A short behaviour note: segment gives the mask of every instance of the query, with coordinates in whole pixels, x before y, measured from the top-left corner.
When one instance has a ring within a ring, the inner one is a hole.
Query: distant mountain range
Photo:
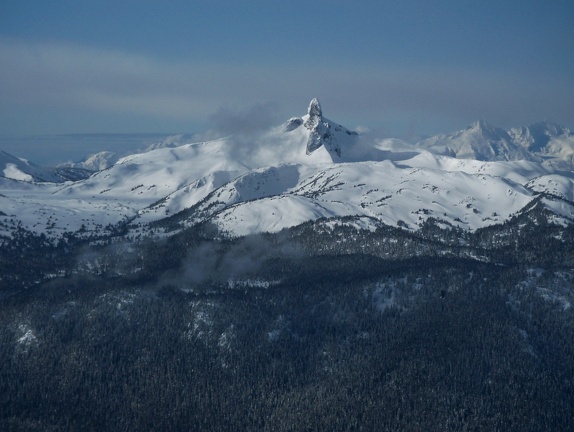
[[[121,158],[132,153],[133,152],[124,152],[120,154],[119,152],[105,150],[97,153],[92,154],[77,162],[69,162],[59,165],[60,168],[64,168],[68,167],[73,168],[79,168],[91,171],[99,171],[110,167],[114,164]],[[174,135],[169,135],[155,140],[146,146],[145,152],[161,148],[172,148],[184,144],[189,143],[192,137],[190,134],[178,134]]]
[[[17,157],[0,150],[0,176],[5,178],[28,182],[54,182],[58,183],[68,181],[75,181],[87,178],[93,172],[85,167],[77,166],[79,167],[64,166],[55,168],[39,166],[25,159]]]
[[[417,146],[428,150],[434,153],[462,159],[474,159],[484,161],[509,161],[526,160],[541,163],[561,169],[570,169],[570,159],[574,154],[574,135],[567,129],[549,122],[541,122],[531,125],[506,131],[491,125],[483,121],[478,121],[463,130],[448,134],[435,136],[417,143]]]
[[[183,144],[181,136],[155,144],[143,152],[121,158],[110,152],[98,153],[71,167],[45,168],[4,153],[0,154],[0,203],[0,232],[9,237],[16,227],[57,237],[66,232],[95,233],[107,226],[127,225],[134,235],[157,230],[158,222],[162,220],[164,234],[209,221],[229,235],[237,236],[261,232],[273,232],[317,219],[354,218],[358,227],[368,229],[387,224],[417,231],[429,218],[445,224],[471,230],[503,222],[536,200],[553,212],[560,223],[571,223],[574,218],[574,174],[569,171],[574,151],[574,135],[568,129],[546,122],[508,131],[478,121],[461,131],[429,138],[414,145],[394,140],[372,141],[324,117],[319,100],[313,99],[305,116],[295,117],[248,140],[232,136],[213,141]]]

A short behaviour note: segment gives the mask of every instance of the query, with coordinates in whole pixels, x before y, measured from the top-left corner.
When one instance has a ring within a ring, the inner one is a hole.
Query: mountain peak
[[[528,151],[543,157],[547,163],[554,167],[559,167],[562,169],[569,169],[570,165],[570,157],[574,152],[574,135],[569,129],[554,123],[547,121],[542,121],[522,127],[510,129],[509,133],[514,141]]]
[[[505,134],[505,131],[499,128],[492,125],[486,121],[481,119],[472,123],[466,130],[475,130],[484,134],[493,134],[500,135],[501,132]]]
[[[428,149],[439,154],[445,155],[462,159],[474,159],[484,161],[489,161],[520,160],[525,159],[530,160],[537,159],[532,155],[528,154],[523,148],[516,144],[508,133],[504,130],[490,124],[483,120],[478,120],[473,123],[463,130],[446,135],[439,135],[430,138],[419,143],[421,147]]]
[[[331,124],[323,118],[320,104],[317,98],[311,100],[308,109],[308,117],[304,124],[304,125],[309,131],[309,135],[306,152],[309,155],[322,146],[330,148],[333,138],[333,134],[331,128]],[[337,146],[333,149],[339,158],[341,155],[341,149]]]
[[[501,128],[492,125],[484,120],[479,120],[472,123],[468,128],[467,126],[466,132],[472,134],[478,134],[479,137],[488,141],[498,141],[511,142],[512,140],[508,132]]]
[[[344,157],[342,153],[347,152],[346,157],[350,157],[347,151],[352,149],[357,140],[358,133],[350,130],[324,117],[320,103],[317,98],[313,98],[310,102],[307,111],[308,115],[301,117],[293,117],[283,124],[283,132],[291,132],[302,126],[307,130],[306,155],[309,156],[323,147],[325,151],[318,151],[335,162],[343,161]]]
[[[310,103],[308,109],[308,115],[311,117],[322,117],[322,111],[321,106],[317,98],[313,98]]]

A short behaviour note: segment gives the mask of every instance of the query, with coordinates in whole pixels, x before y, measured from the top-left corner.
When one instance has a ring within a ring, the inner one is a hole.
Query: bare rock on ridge
[[[307,146],[306,152],[308,155],[322,146],[329,148],[331,148],[331,144],[333,137],[331,129],[331,124],[323,118],[320,104],[317,98],[311,100],[308,109],[308,118],[303,125],[310,131]],[[332,149],[340,158],[341,152],[340,147],[336,147]]]

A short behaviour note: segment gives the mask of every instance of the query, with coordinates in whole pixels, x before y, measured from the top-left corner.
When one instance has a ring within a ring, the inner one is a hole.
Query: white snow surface
[[[7,178],[21,181],[34,182],[34,181],[41,182],[61,181],[61,179],[55,174],[53,169],[39,166],[32,163],[25,159],[17,157],[3,151],[0,151],[0,176]]]
[[[398,140],[371,141],[325,118],[315,111],[289,121],[256,136],[232,136],[210,141],[158,148],[121,158],[114,165],[80,181],[56,184],[29,182],[23,169],[19,175],[8,163],[0,166],[12,175],[0,177],[0,235],[11,236],[17,226],[55,238],[66,232],[99,233],[108,226],[127,220],[146,225],[194,206],[202,212],[190,213],[180,225],[186,227],[208,218],[232,236],[261,232],[275,232],[310,220],[342,216],[356,216],[362,219],[361,228],[372,228],[373,224],[399,225],[415,231],[430,216],[469,230],[503,222],[523,208],[541,192],[549,193],[564,201],[544,200],[545,204],[564,223],[574,220],[572,197],[574,175],[535,160],[506,160],[509,135],[479,122],[458,138],[448,136],[449,148],[459,155],[479,150],[483,153],[498,151],[501,161],[483,161],[438,155]],[[471,141],[481,134],[491,134],[487,144],[473,146]],[[308,141],[318,123],[324,135],[315,135]],[[438,146],[436,139],[427,149]]]
[[[542,121],[525,127],[510,129],[509,134],[513,140],[524,148],[543,159],[543,164],[565,170],[572,170],[572,164],[574,160],[574,134],[568,129],[550,122]]]
[[[103,151],[89,156],[82,161],[73,163],[68,163],[61,165],[63,166],[86,169],[92,171],[100,171],[110,167],[114,165],[120,158],[116,153],[109,151]]]
[[[493,126],[482,120],[474,123],[464,130],[445,135],[438,135],[418,143],[420,147],[431,150],[435,153],[465,159],[475,159],[484,161],[495,160],[537,160],[537,158],[525,150],[522,146],[518,145],[508,133],[502,129]]]
[[[275,232],[307,221],[325,217],[348,216],[366,217],[373,221],[391,225],[401,225],[415,230],[429,217],[443,219],[462,228],[474,229],[502,222],[528,204],[533,198],[533,193],[519,184],[505,178],[486,174],[471,174],[461,171],[445,171],[428,168],[400,166],[390,161],[345,163],[312,168],[299,165],[286,165],[253,171],[225,185],[199,207],[212,213],[214,222],[223,229],[236,235],[243,235],[253,232]]]

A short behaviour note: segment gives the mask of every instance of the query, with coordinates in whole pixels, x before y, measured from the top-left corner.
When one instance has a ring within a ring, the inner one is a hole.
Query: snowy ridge
[[[533,160],[538,159],[516,143],[508,133],[502,129],[493,126],[481,120],[474,123],[464,130],[446,135],[439,135],[420,142],[417,145],[435,153],[448,156],[465,159],[474,159],[484,161]]]
[[[87,170],[96,171],[100,171],[108,168],[112,166],[119,160],[120,156],[113,152],[109,151],[103,151],[98,153],[91,155],[79,162],[63,164],[62,167],[82,168]]]
[[[525,127],[512,129],[508,132],[513,140],[529,151],[538,156],[543,160],[543,164],[551,166],[560,169],[572,171],[572,165],[574,158],[574,134],[568,129],[547,121],[533,124]]]
[[[220,188],[199,206],[198,213],[209,212],[209,217],[225,231],[238,235],[244,235],[254,232],[274,232],[311,220],[322,218],[345,216],[360,216],[384,224],[416,229],[428,219],[433,218],[444,220],[455,226],[474,229],[502,222],[528,204],[533,199],[533,193],[526,188],[508,179],[484,174],[469,174],[459,171],[446,172],[427,168],[402,168],[389,161],[330,165],[317,171],[289,165],[254,171]],[[249,193],[243,192],[247,181],[252,187],[245,188]],[[197,222],[192,219],[189,224]]]
[[[550,122],[545,121],[519,128],[513,128],[508,132],[515,142],[521,145],[526,149],[533,152],[543,154],[552,154],[551,145],[553,141],[559,141],[568,140],[572,142],[574,138],[572,132],[568,129]]]
[[[518,132],[511,134],[480,121],[463,131],[428,139],[417,148],[399,140],[371,141],[325,118],[318,100],[313,99],[305,116],[292,118],[282,125],[250,138],[231,136],[212,141],[180,144],[181,136],[159,144],[152,149],[118,159],[114,165],[82,180],[62,184],[40,183],[26,171],[36,166],[3,153],[4,167],[14,163],[21,178],[0,178],[0,234],[10,236],[18,227],[54,238],[69,232],[81,235],[101,235],[121,223],[131,222],[134,232],[147,232],[149,224],[177,215],[180,229],[208,220],[231,236],[262,232],[274,232],[312,220],[350,216],[361,218],[361,228],[372,229],[374,225],[385,224],[416,230],[430,218],[470,230],[501,223],[530,204],[543,192],[550,197],[541,202],[565,224],[574,220],[573,197],[574,175],[539,160],[525,146],[517,144]],[[544,146],[570,139],[569,131],[555,129]],[[531,129],[528,136],[534,139],[539,136]]]
[[[526,160],[540,163],[553,168],[572,171],[572,164],[574,156],[574,134],[568,129],[550,122],[545,121],[519,128],[513,128],[508,131],[490,125],[484,121],[477,121],[464,130],[448,134],[440,134],[417,143],[418,147],[439,155],[444,155],[462,159],[474,159],[484,161],[505,161]]]
[[[10,179],[29,182],[54,182],[58,183],[71,180],[78,180],[86,178],[92,173],[88,170],[71,167],[51,168],[39,166],[25,159],[16,157],[0,150],[0,176]]]
[[[553,195],[569,201],[574,202],[574,177],[568,177],[560,175],[552,174],[534,178],[526,184],[526,187],[534,191],[541,193],[545,193]]]

